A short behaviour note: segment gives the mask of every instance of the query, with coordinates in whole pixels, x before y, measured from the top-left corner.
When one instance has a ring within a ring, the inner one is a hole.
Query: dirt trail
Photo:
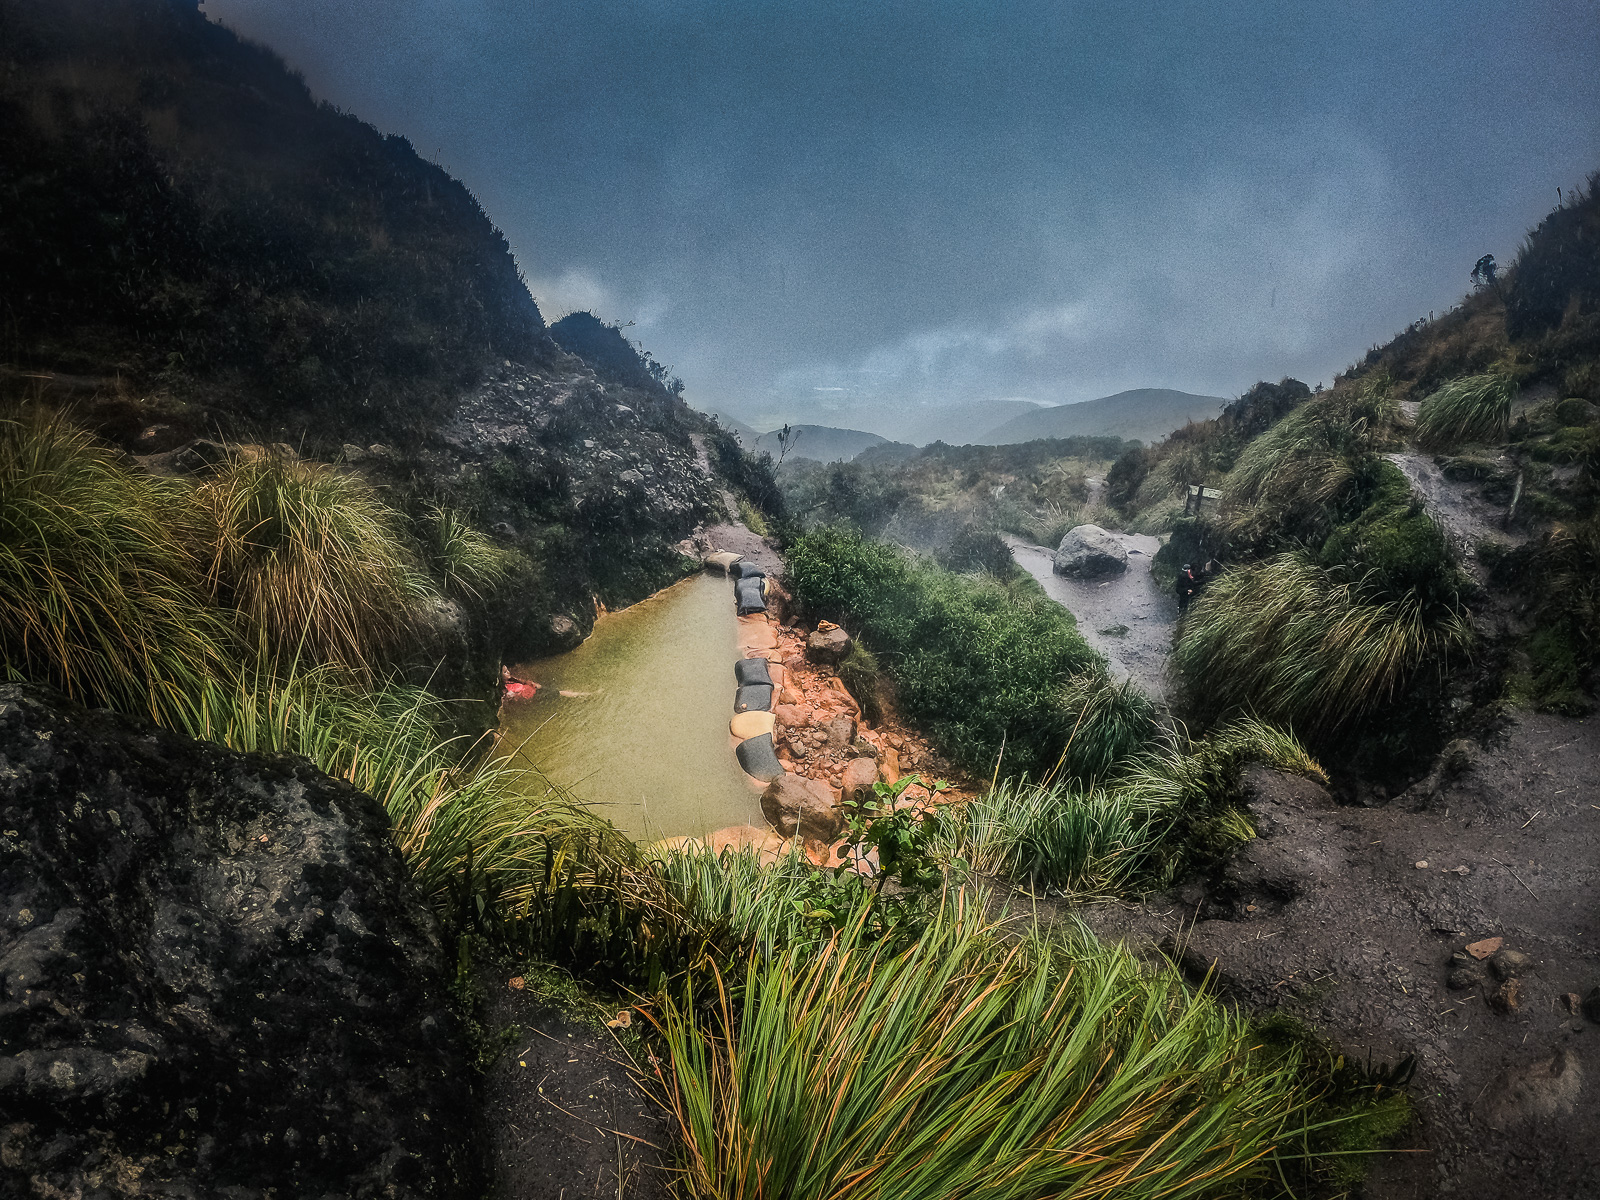
[[[1390,1063],[1414,1055],[1418,1066],[1409,1092],[1420,1118],[1411,1154],[1380,1157],[1364,1194],[1370,1200],[1416,1200],[1438,1196],[1551,1200],[1600,1195],[1600,991],[1600,896],[1593,883],[1600,840],[1600,723],[1527,713],[1516,718],[1488,751],[1468,742],[1454,743],[1432,775],[1381,807],[1342,806],[1314,784],[1257,768],[1250,775],[1251,811],[1260,833],[1217,872],[1140,905],[1092,905],[1077,910],[1098,933],[1151,954],[1162,944],[1197,981],[1210,973],[1212,985],[1253,1012],[1282,1010],[1324,1033],[1349,1057]],[[1490,938],[1503,938],[1502,953],[1480,962],[1463,949]],[[1584,998],[1593,995],[1594,1014],[1583,1016]]]
[[[694,447],[696,464],[704,476],[709,479],[714,479],[715,475],[710,462],[705,434],[694,433],[689,436]],[[737,503],[732,493],[719,483],[719,492],[729,521],[737,522],[739,518]]]
[[[1106,656],[1115,679],[1132,678],[1136,686],[1159,703],[1167,693],[1167,665],[1177,613],[1176,598],[1157,587],[1151,577],[1151,561],[1161,543],[1158,537],[1115,532],[1111,533],[1128,553],[1128,570],[1122,575],[1106,581],[1075,581],[1053,573],[1053,550],[1010,536],[1005,537],[1016,561],[1039,581],[1048,596],[1064,606],[1076,618],[1080,632],[1094,649]]]
[[[1477,546],[1484,542],[1513,547],[1526,540],[1525,536],[1507,532],[1503,527],[1506,509],[1482,498],[1480,485],[1470,481],[1454,481],[1446,478],[1432,455],[1414,450],[1382,456],[1405,474],[1430,516],[1439,524],[1461,555],[1464,564],[1482,583],[1483,571],[1477,555]]]

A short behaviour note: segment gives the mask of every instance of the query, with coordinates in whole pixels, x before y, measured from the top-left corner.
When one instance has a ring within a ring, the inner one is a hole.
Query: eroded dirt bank
[[[1098,933],[1152,955],[1161,947],[1198,980],[1211,972],[1213,985],[1254,1012],[1283,1011],[1327,1035],[1350,1057],[1391,1063],[1415,1055],[1416,1073],[1410,1091],[1420,1119],[1410,1146],[1422,1152],[1377,1159],[1366,1195],[1375,1200],[1518,1196],[1551,1200],[1600,1195],[1600,925],[1596,872],[1600,844],[1600,723],[1533,714],[1516,718],[1489,749],[1456,742],[1432,776],[1381,808],[1343,807],[1317,786],[1262,770],[1253,772],[1251,810],[1261,834],[1217,872],[1139,905],[1088,906],[1078,911]],[[1497,937],[1502,946],[1480,961],[1465,949]]]

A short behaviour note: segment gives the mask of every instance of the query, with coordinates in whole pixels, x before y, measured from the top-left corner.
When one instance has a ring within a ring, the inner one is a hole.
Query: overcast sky
[[[471,187],[506,235],[548,320],[580,307],[617,322],[686,380],[689,400],[768,426],[780,418],[863,425],[875,410],[1013,398],[1060,404],[1147,385],[1234,396],[1259,378],[1325,380],[1416,317],[1454,303],[1481,253],[1511,261],[1523,233],[1600,163],[1600,0],[1361,2],[898,3],[486,0],[207,0],[205,12],[281,53],[321,96],[412,143]]]

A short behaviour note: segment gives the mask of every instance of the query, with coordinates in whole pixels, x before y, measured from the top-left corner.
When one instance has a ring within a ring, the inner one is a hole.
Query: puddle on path
[[[702,835],[736,824],[764,826],[758,790],[738,768],[728,727],[735,689],[733,665],[739,654],[732,590],[727,579],[706,573],[684,580],[627,609],[601,616],[591,637],[570,653],[516,667],[515,674],[543,685],[535,699],[508,703],[502,717],[502,742],[554,782],[570,789],[636,840]]]

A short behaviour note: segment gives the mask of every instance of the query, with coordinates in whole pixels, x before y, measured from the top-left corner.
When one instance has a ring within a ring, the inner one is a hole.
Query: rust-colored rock
[[[840,715],[827,722],[827,743],[830,750],[842,751],[851,745],[856,735],[856,723],[853,717]]]
[[[785,702],[777,705],[773,710],[773,714],[779,726],[786,729],[804,729],[810,724],[811,714],[809,710],[793,702]]]
[[[1465,948],[1475,959],[1483,960],[1488,958],[1500,950],[1504,943],[1504,937],[1492,937],[1468,944]]]
[[[852,760],[843,770],[841,786],[843,802],[848,805],[861,803],[872,798],[874,785],[878,776],[877,762],[871,758],[861,757]]]
[[[1490,1006],[1499,1012],[1507,1014],[1515,1012],[1519,1007],[1521,980],[1515,977],[1504,982],[1488,999]]]
[[[824,785],[799,775],[785,774],[772,781],[762,795],[761,801],[763,812],[772,826],[781,836],[788,837],[797,833],[803,838],[825,841],[831,839],[842,826],[843,821],[831,791]]]

